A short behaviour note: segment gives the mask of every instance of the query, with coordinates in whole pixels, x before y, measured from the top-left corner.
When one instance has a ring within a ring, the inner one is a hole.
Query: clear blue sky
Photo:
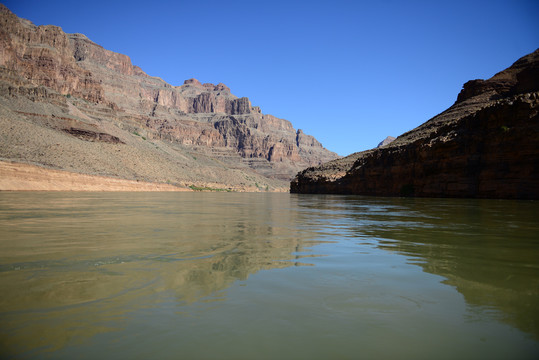
[[[471,79],[488,78],[539,47],[539,0],[441,1],[342,1],[338,0],[326,1],[233,1],[112,1],[0,0],[16,14],[39,25],[50,24],[61,26],[68,33],[82,33],[105,48],[131,56],[133,63],[152,76],[158,76],[173,85],[181,85],[185,79],[194,77],[202,82],[225,83],[235,95],[249,97],[253,105],[260,106],[263,112],[290,120],[296,129],[300,128],[319,139],[325,147],[342,155],[374,147],[388,135],[397,136],[417,126],[452,105],[464,82]]]

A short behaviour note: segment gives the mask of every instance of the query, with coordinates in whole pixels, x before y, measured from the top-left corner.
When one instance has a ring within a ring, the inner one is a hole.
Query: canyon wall
[[[225,84],[200,83],[197,79],[188,79],[180,86],[173,86],[157,77],[150,76],[133,64],[128,56],[107,50],[81,34],[66,34],[57,25],[36,26],[29,21],[19,18],[0,3],[0,102],[7,117],[36,125],[37,132],[45,128],[86,141],[90,139],[118,139],[116,143],[128,147],[133,143],[124,139],[135,134],[148,141],[164,143],[177,150],[181,162],[190,157],[204,156],[211,164],[228,169],[240,167],[242,172],[249,171],[270,179],[289,180],[301,169],[337,158],[336,154],[326,150],[315,138],[295,129],[289,121],[263,113],[259,106],[253,106],[247,97],[236,97]],[[55,161],[54,144],[34,144],[37,152],[45,155],[29,157],[5,145],[0,157],[12,161],[26,161],[58,168],[66,168],[66,164]],[[79,172],[108,172],[97,161],[86,167],[75,156],[71,161]],[[13,140],[13,134],[6,128],[6,144]],[[142,176],[139,170],[133,168],[131,177]],[[121,156],[114,152],[102,156]],[[118,162],[130,162],[121,158]],[[254,176],[242,174],[248,179]],[[197,166],[207,166],[199,162]]]
[[[299,193],[323,193],[391,196],[458,197],[539,199],[539,50],[520,59],[509,68],[486,80],[473,80],[466,83],[452,107],[413,130],[404,134],[383,147],[356,154],[315,167],[309,168],[297,174],[291,185],[291,191]]]

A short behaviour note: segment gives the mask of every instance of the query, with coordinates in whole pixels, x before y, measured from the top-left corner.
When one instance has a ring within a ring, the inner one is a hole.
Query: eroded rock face
[[[3,71],[12,70],[34,85],[47,87],[53,89],[62,94],[70,94],[94,102],[104,102],[104,94],[99,82],[93,77],[91,73],[77,66],[73,58],[73,48],[69,36],[63,32],[61,28],[50,25],[37,27],[27,21],[21,21],[4,6],[0,4],[0,65]]]
[[[302,193],[328,193],[397,196],[502,198],[539,199],[539,91],[539,50],[517,61],[514,65],[490,79],[467,82],[452,107],[415,129],[399,137],[387,146],[360,153],[306,170],[298,174],[291,184],[291,191]]]
[[[267,176],[290,180],[300,169],[334,159],[337,155],[323,148],[321,144],[312,137],[296,131],[290,122],[261,112],[260,108],[253,106],[247,97],[236,97],[225,84],[200,83],[197,79],[186,80],[182,86],[173,86],[156,77],[149,76],[132,63],[128,56],[107,50],[80,34],[66,34],[58,26],[36,26],[27,20],[19,19],[0,3],[0,96],[24,96],[41,103],[54,102],[55,106],[66,107],[66,98],[84,99],[86,103],[76,104],[80,111],[93,118],[110,121],[123,128],[146,134],[148,138],[164,140],[190,147],[209,155],[231,151],[246,159],[258,159],[248,162],[249,166]],[[106,135],[100,135],[95,139],[105,139]],[[80,135],[81,139],[91,137]],[[105,133],[97,130],[96,134]]]

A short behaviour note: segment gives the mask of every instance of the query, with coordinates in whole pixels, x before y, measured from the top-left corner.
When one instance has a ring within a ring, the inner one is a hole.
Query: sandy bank
[[[65,171],[53,170],[27,164],[0,161],[0,190],[9,191],[191,191],[190,189],[178,187],[166,184],[142,182],[100,176],[96,176],[73,173]]]

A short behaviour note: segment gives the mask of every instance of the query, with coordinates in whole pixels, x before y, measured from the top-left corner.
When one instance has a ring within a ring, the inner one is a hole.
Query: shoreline
[[[121,179],[103,176],[82,174],[61,170],[55,170],[29,164],[5,161],[0,161],[0,191],[192,191],[191,189],[168,184],[145,182],[133,180]]]

